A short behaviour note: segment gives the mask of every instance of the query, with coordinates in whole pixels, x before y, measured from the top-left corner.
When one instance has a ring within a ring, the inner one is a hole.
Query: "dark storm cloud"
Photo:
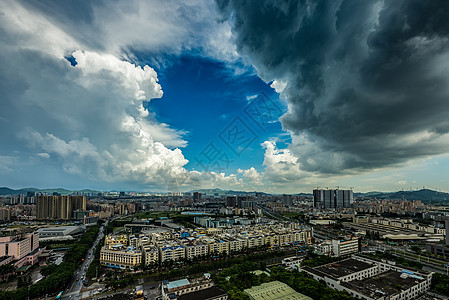
[[[289,110],[281,119],[284,128],[293,131],[292,149],[305,170],[335,173],[346,170],[357,170],[378,168],[408,161],[415,158],[447,153],[449,144],[449,76],[449,1],[392,1],[269,1],[217,1],[223,19],[233,19],[233,32],[239,53],[249,59],[265,81],[282,80],[288,83],[284,93],[289,103]]]

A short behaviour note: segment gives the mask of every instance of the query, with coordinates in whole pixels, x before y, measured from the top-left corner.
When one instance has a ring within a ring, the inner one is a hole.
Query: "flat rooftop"
[[[181,287],[190,285],[190,283],[188,279],[180,279],[182,280],[172,281],[167,284],[167,288],[169,291],[173,289],[179,288]]]
[[[411,276],[397,271],[389,270],[373,277],[367,278],[363,280],[355,280],[350,282],[346,282],[340,283],[344,286],[372,298],[389,297],[401,293],[401,291],[409,289],[426,279],[419,278],[419,276]]]
[[[212,286],[212,287],[194,292],[189,293],[181,295],[178,299],[179,300],[193,300],[210,299],[214,298],[223,297],[227,295],[227,293],[223,290],[216,286]]]
[[[350,274],[362,271],[363,270],[374,267],[374,265],[360,261],[355,259],[350,258],[321,266],[319,266],[312,269],[329,276],[337,278],[343,277]]]

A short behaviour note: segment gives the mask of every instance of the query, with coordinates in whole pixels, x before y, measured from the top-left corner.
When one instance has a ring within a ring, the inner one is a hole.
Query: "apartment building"
[[[121,235],[107,235],[105,238],[104,246],[111,247],[118,245],[128,246],[128,236],[124,234]],[[132,245],[135,246],[137,245]]]
[[[141,264],[142,262],[142,251],[132,246],[126,247],[120,244],[110,246],[103,246],[100,252],[100,263],[105,266],[115,268],[125,269],[128,268],[132,268]]]
[[[192,241],[187,241],[183,243],[183,244],[185,248],[185,258],[189,260],[191,260],[195,258],[195,257],[199,257],[208,255],[209,251],[208,250],[208,246],[207,244],[200,241],[195,241],[190,240]]]
[[[86,196],[37,196],[37,219],[65,219],[63,220],[71,219],[74,211],[77,210],[86,211]]]
[[[181,245],[174,242],[167,244],[163,247],[159,248],[160,258],[161,263],[168,261],[175,261],[184,260],[186,257],[185,247]]]
[[[159,250],[156,246],[149,244],[143,244],[142,247],[144,259],[145,264],[148,265],[155,264],[159,262]]]

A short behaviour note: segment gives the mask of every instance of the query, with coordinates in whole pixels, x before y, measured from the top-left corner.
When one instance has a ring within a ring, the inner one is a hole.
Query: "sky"
[[[5,1],[0,2],[0,186],[79,189],[153,191],[184,191],[203,188],[214,188],[275,193],[310,193],[315,187],[352,188],[357,192],[406,190],[428,188],[449,192],[449,3],[445,1],[367,1],[221,1],[67,1]]]

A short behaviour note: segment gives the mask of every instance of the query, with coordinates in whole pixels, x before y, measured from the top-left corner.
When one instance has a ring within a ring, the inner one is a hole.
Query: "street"
[[[94,290],[82,293],[81,292],[83,285],[83,280],[85,280],[86,273],[90,265],[94,258],[94,252],[95,248],[104,235],[103,230],[107,226],[108,222],[106,220],[105,224],[100,227],[100,231],[97,238],[88,251],[84,260],[80,267],[74,275],[71,283],[69,288],[63,293],[61,299],[75,299],[90,298],[95,291]]]

